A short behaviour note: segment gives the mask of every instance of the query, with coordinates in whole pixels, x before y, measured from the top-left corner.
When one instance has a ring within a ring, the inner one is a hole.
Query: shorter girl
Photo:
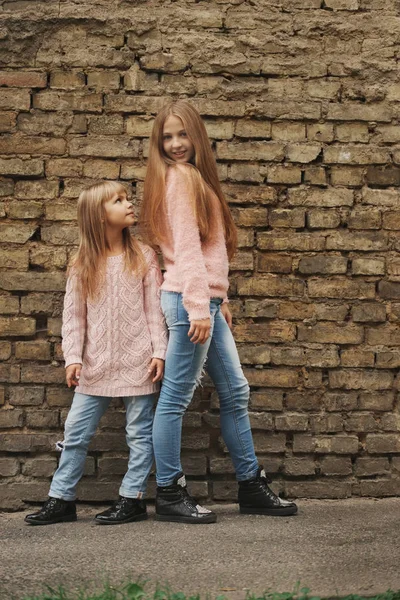
[[[96,516],[95,521],[100,524],[114,524],[147,519],[146,507],[142,499],[153,460],[152,437],[153,408],[164,367],[167,339],[166,327],[160,306],[160,286],[162,278],[156,255],[153,250],[131,237],[129,228],[135,221],[132,205],[128,200],[125,188],[117,182],[103,182],[92,186],[81,193],[78,203],[78,221],[80,233],[80,244],[69,273],[64,304],[62,332],[67,384],[77,386],[70,411],[65,424],[65,437],[59,466],[52,480],[48,499],[40,511],[26,516],[24,521],[33,525],[45,525],[63,521],[76,521],[76,487],[83,473],[88,446],[100,420],[113,397],[122,397],[126,408],[126,438],[130,451],[128,469],[120,488],[120,497],[111,508]]]

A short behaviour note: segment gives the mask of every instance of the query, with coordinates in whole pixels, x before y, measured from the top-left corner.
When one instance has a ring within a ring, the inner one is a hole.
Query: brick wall
[[[204,117],[218,158],[220,176],[239,229],[240,249],[232,264],[231,292],[236,338],[245,371],[252,388],[251,415],[257,453],[279,488],[290,496],[329,497],[400,494],[400,453],[398,393],[400,293],[400,211],[398,185],[400,181],[400,84],[398,77],[399,0],[278,0],[191,2],[92,1],[7,1],[1,2],[0,145],[0,337],[1,375],[0,443],[1,507],[11,509],[44,498],[58,458],[53,443],[62,437],[62,427],[72,396],[65,386],[60,341],[60,319],[67,261],[77,243],[76,200],[82,186],[100,177],[123,180],[131,187],[136,201],[140,200],[152,118],[167,97],[191,97]],[[217,400],[207,380],[185,417],[184,464],[196,495],[221,500],[236,496],[232,468],[220,437]],[[113,499],[126,466],[123,409],[117,401],[105,417],[93,443],[79,494],[84,501]]]

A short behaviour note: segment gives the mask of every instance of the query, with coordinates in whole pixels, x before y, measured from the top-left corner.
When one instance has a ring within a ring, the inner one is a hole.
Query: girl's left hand
[[[159,381],[163,378],[164,368],[164,360],[156,358],[153,358],[152,360],[149,368],[149,372],[150,376],[153,376],[152,382],[154,383]]]
[[[232,329],[232,315],[229,308],[228,307],[227,303],[221,305],[221,312],[223,315],[230,329]]]

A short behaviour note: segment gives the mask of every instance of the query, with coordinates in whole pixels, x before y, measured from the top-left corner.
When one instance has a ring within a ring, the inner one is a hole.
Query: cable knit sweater
[[[62,346],[66,366],[76,363],[82,364],[79,386],[75,390],[83,394],[117,397],[150,394],[158,390],[160,384],[153,384],[149,375],[148,370],[152,358],[165,359],[167,340],[166,328],[160,305],[160,288],[162,277],[157,257],[153,250],[141,244],[149,268],[143,279],[124,269],[124,254],[107,258],[105,281],[98,299],[84,301],[79,291],[78,279],[72,272],[67,282],[64,304],[62,332]]]
[[[228,279],[229,265],[224,235],[222,217],[218,199],[213,193],[213,200],[216,206],[217,226],[215,239],[205,243],[201,243],[199,230],[189,194],[186,176],[183,168],[179,166],[168,167],[166,183],[166,206],[168,226],[168,241],[160,244],[163,255],[165,267],[164,280],[161,289],[167,291],[182,292],[183,304],[188,313],[190,321],[210,317],[210,298],[215,297],[227,301]]]

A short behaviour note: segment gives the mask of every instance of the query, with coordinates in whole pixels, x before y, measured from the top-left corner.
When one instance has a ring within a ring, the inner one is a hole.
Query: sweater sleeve
[[[86,330],[86,303],[83,299],[79,289],[77,277],[72,273],[67,281],[65,297],[64,298],[64,304],[62,324],[62,349],[65,361],[65,368],[72,364],[78,363],[83,364],[83,352]]]
[[[175,260],[183,285],[182,294],[183,304],[189,315],[189,321],[210,318],[210,292],[208,282],[208,276],[201,245],[200,233],[192,205],[188,184],[185,174],[179,167],[169,169],[166,188],[166,207],[173,239]]]
[[[161,309],[160,298],[160,287],[163,280],[157,257],[154,251],[149,248],[148,250],[151,254],[148,266],[148,270],[143,280],[144,292],[144,308],[150,333],[153,351],[152,357],[165,360],[167,345],[168,341],[166,323]]]

